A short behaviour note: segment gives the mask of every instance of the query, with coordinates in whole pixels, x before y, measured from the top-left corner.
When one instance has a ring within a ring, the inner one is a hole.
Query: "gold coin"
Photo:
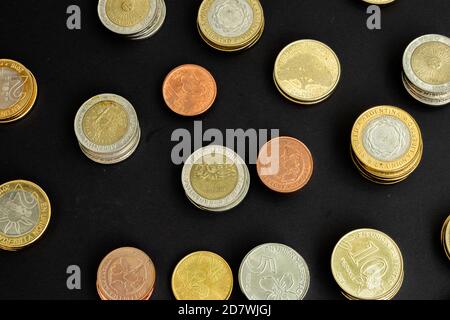
[[[215,253],[204,251],[200,251],[191,254],[182,259],[175,268],[172,278],[172,288],[174,295],[177,300],[226,300],[230,297],[233,287],[233,276],[232,271],[227,262],[221,257]]]
[[[361,300],[377,300],[387,296],[396,290],[403,273],[403,261],[401,253],[398,247],[392,239],[383,233],[379,231],[371,229],[361,229],[350,232],[341,238],[332,253],[331,264],[332,273],[336,281],[343,291],[351,296]]]
[[[281,51],[276,60],[274,70],[274,76],[277,86],[284,95],[290,97],[292,101],[299,103],[311,104],[320,102],[327,98],[335,89],[340,79],[341,69],[339,59],[332,49],[320,42],[315,40],[300,40],[290,44]]]
[[[140,23],[145,20],[148,15],[150,11],[150,0],[106,0],[106,13],[109,19],[115,24],[121,27],[132,27]]]
[[[431,42],[426,42],[416,48],[412,55],[411,62],[411,66],[413,71],[418,78],[424,82],[435,86],[444,85],[450,82],[450,47],[446,44],[436,41],[429,41]]]
[[[8,250],[17,250],[29,246],[40,238],[46,230],[50,220],[51,212],[50,202],[44,191],[38,186],[32,182],[21,180],[16,180],[4,184],[0,186],[0,248]]]

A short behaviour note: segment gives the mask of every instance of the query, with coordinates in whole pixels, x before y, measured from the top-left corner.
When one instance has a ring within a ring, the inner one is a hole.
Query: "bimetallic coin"
[[[0,249],[13,251],[27,247],[39,239],[44,233],[49,225],[51,214],[51,209],[50,202],[45,192],[38,186],[31,182],[23,180],[16,180],[4,184],[0,186]]]
[[[284,95],[290,97],[290,100],[302,104],[313,104],[321,101],[330,96],[335,89],[340,79],[341,69],[340,63],[338,58],[331,48],[321,42],[314,40],[300,40],[290,44],[281,51],[276,60],[274,70],[274,78],[277,86]]]
[[[233,276],[232,271],[227,262],[221,257],[215,253],[204,251],[199,251],[188,255],[178,263],[173,273],[172,280],[172,288],[174,296],[178,300],[228,300],[232,292],[233,286]]]
[[[102,261],[98,269],[97,278],[97,287],[99,295],[102,300],[148,300],[154,289],[156,278],[156,272],[154,264],[147,254],[138,249],[129,247],[123,247],[115,250],[108,254]]]
[[[379,231],[371,229],[358,229],[347,234],[340,239],[333,251],[331,259],[331,267],[334,278],[343,291],[348,295],[360,300],[379,300],[387,297],[392,298],[391,294],[399,290],[399,285],[403,280],[403,259],[400,250],[394,241],[390,237]]]
[[[278,137],[267,142],[262,148],[259,153],[257,161],[257,169],[258,175],[263,183],[269,188],[274,191],[284,193],[289,193],[297,191],[301,189],[308,183],[312,176],[313,172],[313,158],[310,151],[303,143],[296,139],[291,137]]]
[[[213,104],[217,95],[217,86],[214,78],[208,70],[198,65],[189,64],[177,67],[167,75],[163,85],[163,96],[166,103],[169,108],[176,113],[183,116],[195,116],[205,113]]]
[[[242,261],[239,271],[239,283],[242,291],[249,300],[302,300],[306,295],[309,288],[310,280],[310,276],[308,267],[304,259],[293,249],[283,244],[271,243],[267,243],[259,246],[250,251]]]

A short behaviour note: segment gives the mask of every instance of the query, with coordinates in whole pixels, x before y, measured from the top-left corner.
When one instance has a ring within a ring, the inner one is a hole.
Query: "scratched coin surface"
[[[332,49],[323,43],[315,40],[299,40],[288,45],[281,51],[276,60],[274,70],[274,79],[279,90],[292,101],[300,103],[310,104],[322,101],[329,96],[335,89],[340,79],[341,69],[339,59]]]
[[[115,250],[108,254],[102,261],[98,269],[97,278],[97,285],[100,297],[104,300],[147,300],[153,291],[156,279],[156,273],[154,264],[148,255],[142,251],[138,249],[130,247],[124,247]]]
[[[0,186],[0,248],[7,250],[17,250],[28,246],[40,238],[46,230],[50,221],[51,211],[50,202],[45,192],[37,185],[31,182],[23,180],[15,180],[4,184]]]
[[[228,300],[232,292],[233,286],[233,276],[231,268],[225,260],[220,256],[214,253],[205,251],[199,251],[188,255],[178,263],[173,273],[172,280],[172,288],[174,296],[178,300]]]
[[[302,300],[306,295],[309,288],[310,280],[310,276],[308,267],[302,256],[293,249],[283,244],[271,243],[267,243],[259,246],[250,251],[242,261],[239,271],[239,283],[242,291],[249,300]]]
[[[167,75],[163,85],[163,96],[166,103],[169,108],[176,113],[183,116],[195,116],[205,113],[213,104],[217,95],[217,87],[215,79],[209,71],[199,65],[188,64],[177,67]]]
[[[278,137],[267,142],[260,150],[257,161],[257,169],[258,175],[263,183],[269,188],[274,191],[284,193],[288,193],[297,191],[303,188],[311,179],[313,172],[313,158],[308,148],[301,142],[293,137]]]
[[[398,283],[402,281],[403,269],[403,259],[400,250],[394,241],[387,235],[379,231],[371,229],[358,229],[347,234],[339,240],[333,251],[331,259],[331,267],[334,278],[343,291],[351,296],[361,300],[377,300],[382,299],[390,294],[393,290],[397,289]]]

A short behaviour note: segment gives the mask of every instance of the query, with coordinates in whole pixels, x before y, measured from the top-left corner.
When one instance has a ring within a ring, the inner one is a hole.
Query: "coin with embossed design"
[[[39,239],[44,233],[49,225],[51,214],[51,207],[49,199],[45,192],[37,185],[31,182],[23,180],[15,180],[4,184],[0,186],[0,249],[11,251],[22,249],[30,245]]]
[[[273,243],[267,243],[259,246],[250,251],[242,261],[239,271],[239,283],[242,291],[249,300],[302,300],[306,295],[309,288],[310,280],[310,276],[308,267],[302,256],[293,249],[283,244]]]
[[[263,183],[269,188],[274,191],[284,193],[289,193],[297,191],[303,188],[311,179],[313,172],[313,158],[308,148],[301,142],[295,138],[283,136],[275,138],[266,143],[260,150],[257,161],[257,169],[258,175]]]
[[[398,292],[403,281],[403,259],[400,250],[395,242],[387,235],[377,230],[371,229],[358,229],[347,234],[339,240],[333,251],[331,259],[331,267],[333,276],[337,283],[341,288],[346,296],[359,300],[376,300],[391,299]]]

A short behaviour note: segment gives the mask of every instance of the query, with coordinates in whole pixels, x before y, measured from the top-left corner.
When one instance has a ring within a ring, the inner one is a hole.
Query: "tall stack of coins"
[[[450,38],[441,35],[429,34],[420,37],[414,40],[406,49],[403,58],[403,72],[402,77],[404,86],[411,96],[423,103],[432,106],[441,106],[450,103]]]
[[[450,259],[450,216],[449,216],[444,223],[443,228],[442,226],[441,238],[442,244],[443,246],[447,257]]]
[[[370,109],[363,113],[356,121],[353,127],[351,135],[351,156],[353,161],[360,172],[364,177],[376,183],[383,184],[394,184],[404,180],[419,166],[422,157],[423,149],[423,143],[420,129],[414,118],[405,111],[399,108],[391,106],[378,106]]]
[[[390,300],[398,293],[402,285],[404,277],[404,268],[402,255],[396,243],[387,235],[379,231],[371,229],[359,229],[349,233],[340,239],[333,251],[331,259],[331,267],[333,276],[337,283],[340,287],[344,296],[350,300]]]
[[[38,89],[36,80],[32,72],[20,63],[9,59],[0,59],[0,123],[9,123],[21,119],[30,112],[37,98]]]
[[[0,249],[11,251],[16,251],[28,247],[40,238],[46,230],[50,221],[51,213],[51,207],[49,199],[44,191],[37,185],[31,182],[23,180],[16,180],[0,185]]]
[[[171,71],[167,76],[163,84],[163,97],[168,107],[174,112],[183,116],[197,116],[204,113],[210,109],[216,99],[217,93],[217,85],[215,80],[211,73],[201,66],[190,64],[186,64],[178,67]]]
[[[231,295],[233,288],[233,276],[231,268],[225,260],[220,256],[214,253],[206,251],[199,251],[188,255],[178,263],[173,273],[172,280],[172,288],[174,296],[178,300],[228,300]]]
[[[165,21],[166,13],[166,6],[164,0],[99,0],[98,7],[98,14],[101,21],[106,28],[115,33],[124,36],[129,39],[136,40],[140,40],[149,38],[159,31]]]
[[[243,201],[249,189],[250,181],[250,175],[247,166],[242,158],[232,150],[222,146],[212,145],[200,149],[194,152],[186,161],[182,171],[182,184],[188,198],[195,206],[203,210],[214,212],[221,212],[233,209]]]
[[[141,132],[137,116],[134,108],[131,103],[124,98],[114,94],[102,94],[93,97],[84,103],[79,110],[75,119],[75,133],[82,151],[87,157],[96,162],[102,164],[114,164],[125,160],[132,155],[138,146],[140,139]]]
[[[264,27],[264,18],[263,9],[259,0],[203,0],[198,13],[197,24],[200,35],[205,42],[210,46],[220,51],[231,52],[247,49],[253,46],[259,40],[263,33]]]
[[[282,244],[268,243],[259,246],[250,251],[242,261],[239,271],[239,283],[242,291],[249,300],[302,300],[306,295],[309,288],[310,280],[310,276],[308,267],[305,261],[294,249]]]
[[[276,87],[283,96],[294,103],[305,105],[309,105],[319,103],[328,98],[335,90],[340,79],[341,71],[340,61],[334,51],[326,45],[316,40],[299,40],[288,45],[281,51],[276,60],[273,75]]]
[[[278,137],[267,142],[260,150],[257,161],[257,169],[258,175],[263,183],[269,188],[274,191],[282,193],[289,193],[297,191],[301,189],[308,183],[312,176],[313,172],[313,158],[310,151],[303,143],[296,139],[291,137]]]
[[[99,297],[103,300],[149,300],[154,290],[156,279],[156,272],[154,264],[148,255],[138,249],[130,247],[124,247],[115,250],[108,254],[102,261],[98,269],[97,276],[97,289]]]

